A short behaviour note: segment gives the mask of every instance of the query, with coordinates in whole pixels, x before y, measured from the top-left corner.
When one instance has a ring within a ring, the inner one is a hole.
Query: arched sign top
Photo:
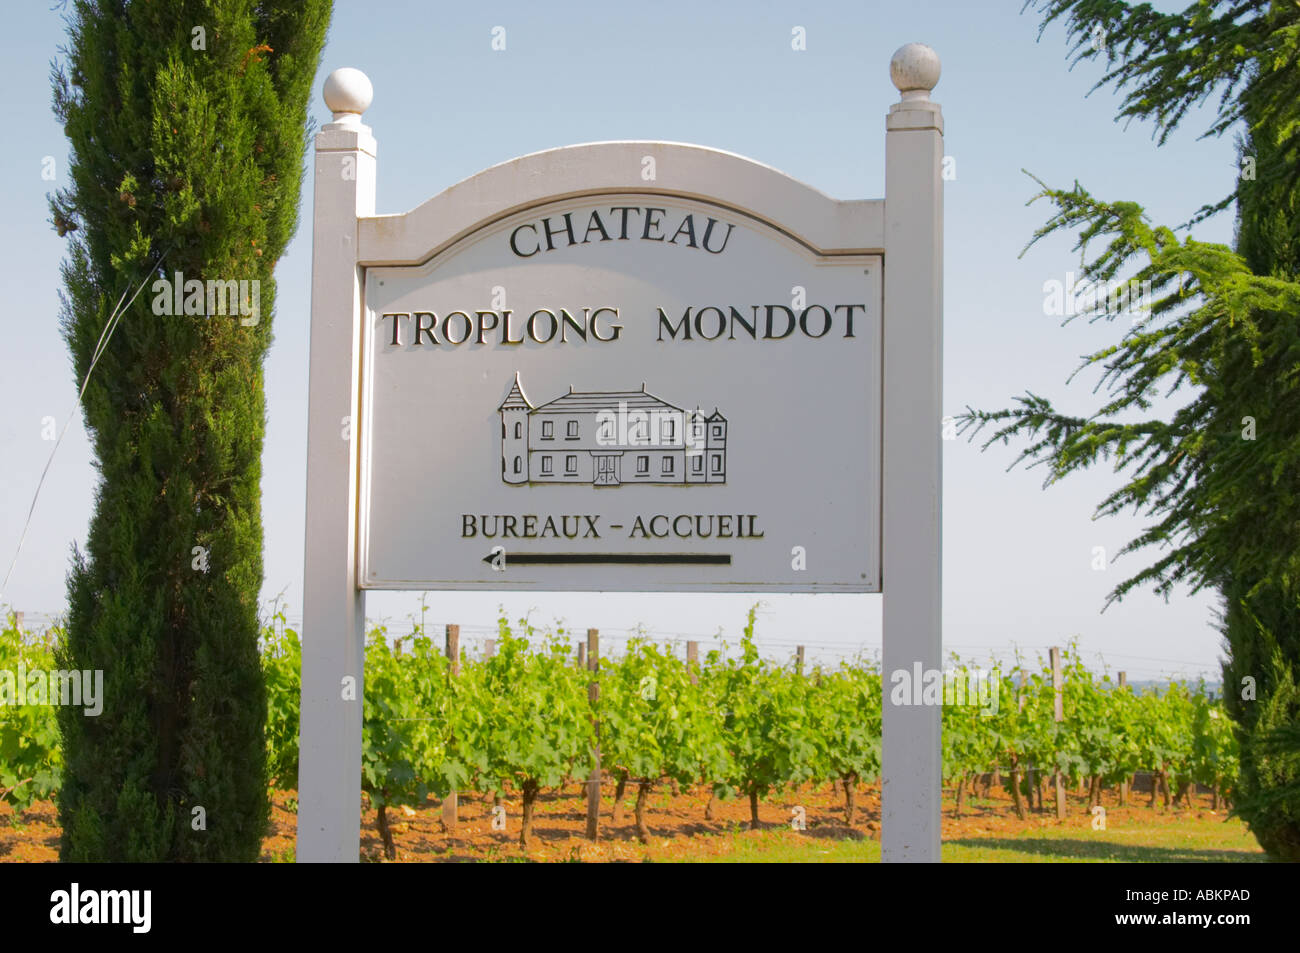
[[[836,200],[774,168],[730,152],[690,144],[644,141],[617,141],[575,145],[532,153],[488,168],[448,188],[407,213],[359,218],[358,265],[419,265],[474,232],[523,211],[565,199],[634,193],[658,195],[706,202],[749,217],[783,233],[819,256],[877,254],[884,252],[884,200]]]

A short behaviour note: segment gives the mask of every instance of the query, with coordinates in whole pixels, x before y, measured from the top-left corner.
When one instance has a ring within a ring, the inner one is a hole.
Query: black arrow
[[[482,561],[491,564],[499,558],[504,558],[506,564],[562,565],[567,564],[621,564],[660,565],[730,565],[732,557],[728,554],[680,553],[669,554],[651,553],[601,553],[585,554],[563,553],[499,553],[489,553]]]

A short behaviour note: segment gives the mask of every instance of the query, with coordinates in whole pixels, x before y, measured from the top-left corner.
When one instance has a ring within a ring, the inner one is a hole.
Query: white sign
[[[818,255],[776,228],[741,212],[663,195],[626,193],[545,204],[482,227],[420,266],[367,269],[362,415],[361,586],[392,589],[699,590],[872,592],[880,589],[881,258],[873,255]]]
[[[403,214],[376,215],[377,143],[361,119],[374,93],[364,73],[346,67],[331,74],[323,90],[334,119],[316,135],[297,860],[357,861],[364,700],[367,589],[881,592],[884,672],[941,668],[941,518],[943,117],[930,96],[941,70],[933,49],[908,43],[889,62],[898,97],[885,118],[885,197],[840,201],[754,160],[702,146],[654,141],[598,142],[525,155],[479,172]],[[939,861],[941,783],[940,708],[898,704],[887,693],[882,704],[882,861]]]

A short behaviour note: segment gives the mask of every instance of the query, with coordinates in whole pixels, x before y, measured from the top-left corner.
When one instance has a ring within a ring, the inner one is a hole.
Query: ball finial
[[[358,69],[345,67],[332,71],[326,80],[323,89],[323,97],[336,122],[346,122],[359,123],[361,114],[369,107],[373,99],[373,87],[367,76]]]
[[[902,100],[917,99],[925,100],[929,98],[929,93],[938,83],[941,71],[940,59],[935,51],[927,45],[919,43],[908,43],[895,52],[890,63],[891,80],[902,95]]]

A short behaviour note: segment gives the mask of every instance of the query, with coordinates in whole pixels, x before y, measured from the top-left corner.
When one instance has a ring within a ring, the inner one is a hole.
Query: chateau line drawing
[[[546,403],[534,406],[526,396],[518,372],[500,408],[501,479],[509,485],[585,484],[613,487],[630,484],[708,485],[725,483],[728,421],[717,408],[708,417],[698,408],[691,412],[647,393],[644,382],[637,391],[570,392]]]

